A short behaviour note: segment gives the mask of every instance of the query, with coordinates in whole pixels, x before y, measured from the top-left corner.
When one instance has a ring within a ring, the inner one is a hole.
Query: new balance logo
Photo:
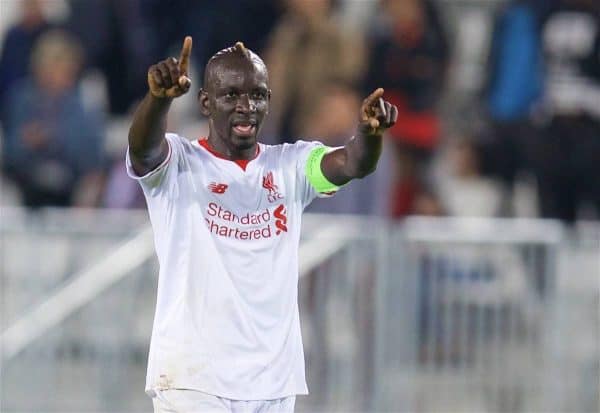
[[[268,192],[268,198],[269,202],[274,202],[284,197],[278,192],[278,187],[275,183],[273,173],[272,171],[265,176],[263,176],[263,180],[262,185]]]
[[[212,182],[212,183],[208,185],[208,189],[212,192],[218,194],[224,194],[229,185],[220,183]]]

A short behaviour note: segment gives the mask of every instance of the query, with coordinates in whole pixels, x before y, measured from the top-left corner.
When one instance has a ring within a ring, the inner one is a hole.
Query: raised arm
[[[184,41],[179,60],[172,57],[158,63],[149,68],[147,76],[149,91],[139,105],[134,114],[128,137],[130,158],[134,169],[139,175],[143,175],[151,171],[164,161],[168,154],[168,145],[165,138],[167,116],[172,100],[188,92],[191,85],[191,81],[188,76],[188,69],[192,43],[192,38],[188,36]]]
[[[395,106],[382,99],[384,89],[378,88],[362,102],[357,133],[344,147],[331,152],[324,156],[321,162],[321,169],[324,175],[331,183],[340,186],[356,178],[362,178],[374,171],[381,153],[382,143],[382,136],[385,130],[394,125],[397,119],[398,111]]]

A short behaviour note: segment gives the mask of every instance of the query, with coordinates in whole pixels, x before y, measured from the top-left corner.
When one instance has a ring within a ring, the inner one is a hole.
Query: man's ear
[[[208,94],[205,90],[201,88],[198,93],[198,99],[200,107],[200,111],[204,116],[209,117],[210,115],[209,99]]]

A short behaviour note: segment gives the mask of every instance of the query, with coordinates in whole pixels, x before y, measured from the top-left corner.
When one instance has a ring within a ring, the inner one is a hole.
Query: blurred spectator
[[[549,121],[538,134],[532,152],[532,158],[538,182],[541,213],[545,217],[559,218],[572,223],[585,204],[592,207],[592,215],[598,216],[600,209],[600,187],[596,181],[600,173],[600,6],[596,0],[559,0],[542,25],[542,38],[546,73],[545,108]]]
[[[518,121],[528,118],[533,105],[541,96],[542,89],[541,44],[539,32],[539,17],[530,0],[513,0],[507,4],[500,14],[495,23],[490,56],[490,72],[487,99],[488,108],[491,118],[499,122],[509,122]]]
[[[256,51],[260,54],[264,47],[268,37],[279,16],[281,7],[278,0],[144,0],[144,15],[149,21],[153,30],[154,40],[160,53],[159,59],[164,58],[169,49],[174,46],[178,51],[184,37],[190,34],[194,40],[194,45],[192,50],[193,60],[198,63],[197,68],[200,80],[202,79],[204,66],[208,59],[216,52],[238,41],[242,40],[246,46]]]
[[[110,109],[112,114],[126,114],[136,100],[141,99],[146,92],[146,71],[151,64],[170,55],[172,46],[178,48],[186,34],[194,38],[193,60],[200,63],[197,67],[201,80],[204,63],[217,51],[239,40],[244,40],[245,44],[255,50],[261,50],[278,15],[277,0],[126,0],[70,0],[71,15],[67,26],[81,39],[88,56],[87,66],[97,67],[107,78]]]
[[[468,138],[462,138],[451,142],[446,158],[442,163],[442,169],[438,181],[439,192],[442,204],[447,213],[452,216],[466,216],[493,217],[499,215],[502,202],[502,190],[500,185],[492,179],[481,175],[481,152],[477,145]]]
[[[532,138],[531,116],[534,105],[539,102],[542,94],[543,79],[540,28],[541,11],[534,0],[512,0],[504,7],[496,20],[493,32],[489,64],[488,86],[485,95],[487,112],[491,122],[489,149],[494,154],[487,166],[488,171],[502,178],[510,188],[513,184],[517,173],[527,168],[525,149]]]
[[[34,48],[31,59],[31,76],[20,81],[9,90],[3,106],[7,109],[6,130],[3,152],[3,165],[8,176],[14,180],[22,191],[24,204],[31,207],[48,205],[65,206],[72,205],[91,206],[96,204],[101,182],[103,130],[104,126],[98,113],[84,108],[79,93],[77,80],[82,58],[81,46],[65,32],[56,30],[43,34]]]
[[[400,177],[393,190],[393,216],[400,217],[408,215],[413,208],[413,203],[421,188],[431,156],[437,145],[439,134],[439,121],[436,108],[443,86],[447,63],[448,50],[445,32],[433,3],[428,0],[382,0],[382,10],[377,20],[371,25],[374,29],[369,45],[368,70],[365,82],[366,90],[371,90],[379,86],[385,88],[387,100],[397,105],[399,112],[398,121],[389,134],[395,145],[400,173]]]
[[[122,159],[126,156],[124,154],[121,159],[115,160],[109,170],[104,191],[102,198],[101,205],[107,208],[121,209],[142,208],[146,207],[144,196],[139,184],[128,176],[126,170],[126,166]]]
[[[321,96],[314,106],[312,113],[308,119],[306,131],[307,135],[320,141],[329,146],[336,147],[343,145],[355,134],[361,99],[356,90],[344,82],[333,80],[327,82],[320,88]],[[391,158],[385,147],[375,172],[362,179],[353,181],[352,185],[344,186],[332,199],[315,199],[306,211],[315,212],[355,214],[384,215],[388,212],[388,199],[387,192],[390,182]]]
[[[70,0],[70,17],[67,23],[69,30],[75,34],[81,42],[86,54],[85,66],[97,67],[106,77],[110,111],[114,114],[126,114],[135,101],[142,98],[147,90],[147,68],[158,59],[157,41],[149,21],[145,17],[145,2],[141,0]]]
[[[425,186],[423,186],[419,192],[415,194],[414,200],[412,205],[412,209],[409,211],[409,215],[429,216],[433,217],[446,215],[446,212],[442,204],[440,199],[435,192]]]
[[[345,34],[332,18],[332,0],[287,0],[287,11],[275,29],[267,50],[266,61],[269,71],[270,85],[273,92],[268,123],[263,136],[275,135],[282,141],[291,141],[305,135],[309,117],[322,92],[319,88],[328,80],[335,78],[351,83],[357,79],[361,71],[363,56],[361,43]]]
[[[0,58],[0,102],[2,102],[4,96],[10,87],[18,80],[26,76],[29,68],[31,50],[38,37],[50,28],[50,24],[46,21],[40,0],[22,0],[20,3],[20,17],[17,23],[8,30],[5,37]],[[2,111],[1,116],[6,112]]]

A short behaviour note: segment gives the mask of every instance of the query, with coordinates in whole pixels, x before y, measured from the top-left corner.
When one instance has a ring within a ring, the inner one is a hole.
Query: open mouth
[[[251,136],[255,134],[256,128],[256,121],[238,121],[234,122],[232,128],[235,134],[239,136]]]

